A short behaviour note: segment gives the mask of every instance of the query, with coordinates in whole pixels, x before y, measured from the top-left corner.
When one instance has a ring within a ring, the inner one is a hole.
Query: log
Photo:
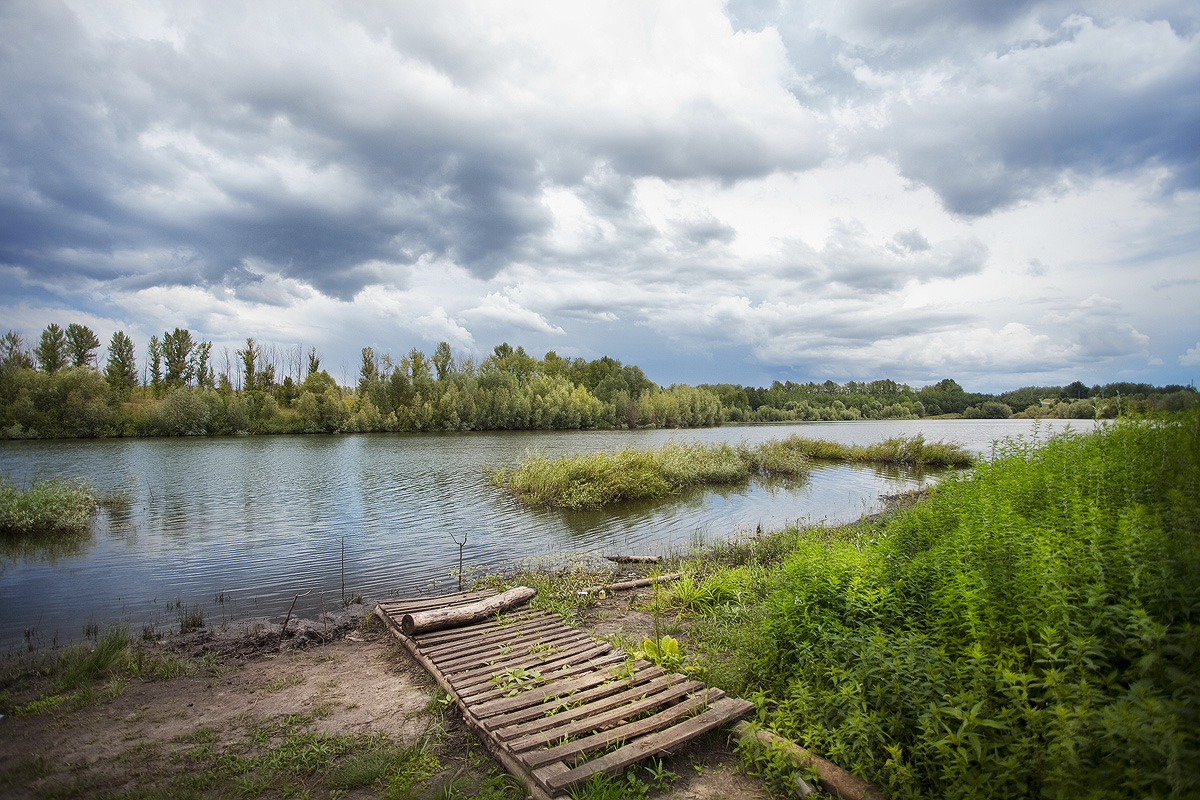
[[[744,722],[739,722],[733,728],[733,733],[741,739],[756,739],[764,744],[780,748],[798,767],[815,771],[822,789],[830,794],[843,800],[885,800],[885,795],[881,789],[844,770],[831,762],[780,736]]]
[[[606,559],[620,564],[629,563],[661,563],[663,557],[659,556],[645,556],[623,555],[618,555],[614,556],[605,556]]]
[[[602,590],[609,592],[623,591],[650,586],[654,584],[678,579],[687,573],[680,572],[649,578],[639,579],[616,583],[590,587],[580,590],[581,593],[593,594]]]
[[[406,614],[402,617],[400,625],[402,631],[406,636],[474,623],[518,605],[525,603],[537,594],[537,590],[531,587],[517,587],[507,591],[472,603]]]

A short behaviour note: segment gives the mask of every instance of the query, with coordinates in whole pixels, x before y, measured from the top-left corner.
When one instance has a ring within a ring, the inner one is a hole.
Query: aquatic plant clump
[[[92,489],[82,482],[58,478],[36,482],[24,491],[6,478],[0,478],[0,534],[23,534],[46,531],[78,532],[87,529],[92,513],[99,507],[99,501]]]
[[[736,483],[746,479],[749,471],[734,449],[728,445],[672,444],[650,451],[628,448],[612,453],[603,451],[550,458],[543,453],[530,452],[515,471],[493,470],[492,477],[494,485],[503,486],[524,504],[571,509],[594,509],[621,502],[665,497],[689,486]]]
[[[669,443],[651,451],[628,448],[611,453],[604,451],[551,458],[540,452],[529,452],[516,470],[494,469],[491,475],[492,484],[504,488],[526,505],[578,510],[599,508],[621,502],[662,498],[689,487],[736,484],[747,480],[752,475],[802,477],[812,468],[814,459],[866,462],[884,462],[917,466],[970,466],[973,460],[968,452],[957,445],[942,443],[928,444],[921,436],[892,438],[866,448],[795,436],[751,445],[743,443],[735,447],[725,443]]]

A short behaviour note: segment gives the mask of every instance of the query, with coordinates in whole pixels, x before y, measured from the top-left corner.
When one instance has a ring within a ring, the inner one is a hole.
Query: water
[[[748,486],[694,491],[681,497],[598,512],[561,512],[521,508],[486,483],[485,467],[515,464],[529,448],[552,455],[634,446],[647,449],[669,441],[757,441],[797,434],[865,445],[894,435],[924,434],[927,440],[951,440],[988,456],[994,441],[1009,436],[1044,435],[1050,426],[1022,420],[924,420],[725,427],[684,431],[603,431],[0,442],[0,472],[19,483],[59,476],[84,478],[104,492],[135,482],[134,501],[127,515],[98,514],[91,535],[69,551],[0,555],[0,651],[23,643],[27,635],[46,643],[78,640],[87,622],[178,625],[179,604],[203,608],[207,622],[259,616],[282,620],[295,594],[313,589],[295,608],[306,615],[337,606],[344,590],[373,599],[454,589],[459,550],[452,537],[468,537],[463,556],[468,569],[500,568],[524,560],[562,556],[597,557],[603,554],[665,554],[756,529],[772,530],[790,522],[847,521],[878,508],[878,496],[917,488],[938,477],[931,472],[846,465],[820,466],[804,481],[752,481]]]

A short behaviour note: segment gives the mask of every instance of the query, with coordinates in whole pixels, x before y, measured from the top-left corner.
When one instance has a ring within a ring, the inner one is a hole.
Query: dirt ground
[[[433,741],[441,771],[413,790],[414,797],[471,796],[470,791],[446,792],[445,785],[453,779],[457,786],[482,785],[497,766],[483,755],[483,748],[464,727],[452,706],[436,702],[436,685],[380,625],[359,624],[369,607],[357,606],[337,618],[293,623],[299,632],[280,643],[277,626],[244,625],[224,631],[204,630],[141,646],[168,649],[193,665],[189,674],[163,680],[129,680],[116,696],[72,711],[62,705],[33,715],[0,717],[0,795],[11,798],[144,796],[170,792],[171,780],[189,768],[190,748],[202,741],[211,753],[236,748],[268,722],[302,714],[315,730],[332,735],[384,735],[401,743]],[[666,800],[709,800],[769,797],[760,783],[739,771],[740,761],[719,732],[698,740],[663,764],[678,776],[666,790],[651,795]],[[596,635],[618,632],[638,641],[652,621],[615,598],[595,608],[584,628]],[[378,797],[378,789],[360,788],[334,793],[340,797]]]

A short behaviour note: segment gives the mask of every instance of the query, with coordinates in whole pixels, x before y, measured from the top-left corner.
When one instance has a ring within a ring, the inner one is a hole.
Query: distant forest
[[[35,343],[11,329],[0,340],[0,436],[7,439],[298,433],[329,433],[717,426],[724,422],[757,422],[920,418],[927,417],[1006,418],[1010,417],[1105,418],[1154,410],[1181,410],[1196,403],[1197,393],[1192,387],[1124,383],[1023,387],[997,395],[967,392],[951,378],[917,389],[890,380],[811,383],[774,382],[768,388],[727,384],[658,386],[636,366],[607,357],[591,360],[561,358],[552,350],[539,359],[505,343],[497,346],[482,362],[455,357],[449,345],[442,341],[430,356],[415,348],[398,357],[364,348],[357,384],[343,387],[324,369],[316,349],[266,347],[253,339],[215,364],[211,344],[180,328],[151,337],[139,364],[132,339],[121,331],[114,333],[102,360],[97,335],[85,325],[48,325]]]

